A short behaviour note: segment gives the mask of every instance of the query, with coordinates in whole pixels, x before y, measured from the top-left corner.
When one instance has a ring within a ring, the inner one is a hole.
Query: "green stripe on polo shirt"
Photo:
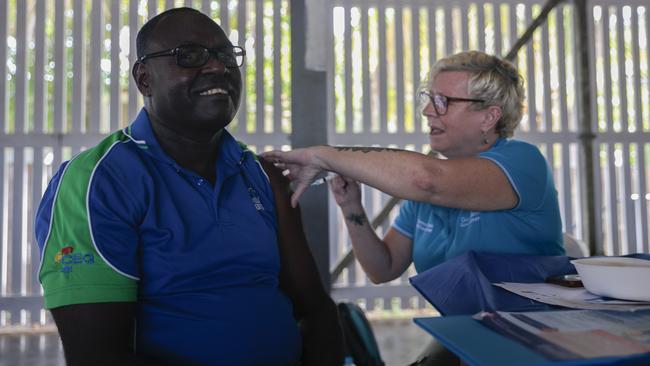
[[[113,146],[129,138],[121,130],[109,136],[96,146],[79,154],[69,162],[60,180],[52,211],[51,224],[44,251],[39,276],[45,292],[45,307],[49,309],[72,304],[102,302],[136,301],[137,296],[137,281],[119,273],[104,261],[95,248],[90,231],[87,206],[87,196],[90,180],[96,167]]]

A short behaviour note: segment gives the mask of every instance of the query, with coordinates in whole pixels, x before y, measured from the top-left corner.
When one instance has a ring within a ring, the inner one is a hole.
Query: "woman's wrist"
[[[324,170],[331,171],[330,166],[328,163],[328,153],[335,150],[329,145],[324,144],[322,145],[316,146],[312,148],[312,155],[310,160],[318,169]]]

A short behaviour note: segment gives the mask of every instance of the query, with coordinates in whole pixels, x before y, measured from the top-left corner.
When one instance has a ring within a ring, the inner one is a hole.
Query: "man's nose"
[[[227,73],[228,69],[223,62],[221,62],[218,58],[211,54],[208,60],[205,65],[203,65],[201,69],[201,73]]]

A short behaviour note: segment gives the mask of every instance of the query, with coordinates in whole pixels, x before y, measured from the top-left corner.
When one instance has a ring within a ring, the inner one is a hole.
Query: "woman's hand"
[[[291,206],[296,207],[300,197],[317,177],[324,169],[320,166],[319,161],[316,157],[316,150],[320,147],[310,147],[285,152],[276,150],[262,153],[260,156],[269,161],[282,170],[285,174],[294,184],[295,191],[291,198]]]
[[[331,191],[333,194],[336,202],[342,210],[344,210],[349,207],[357,207],[361,206],[361,188],[359,183],[352,179],[341,176],[336,176],[329,183]]]

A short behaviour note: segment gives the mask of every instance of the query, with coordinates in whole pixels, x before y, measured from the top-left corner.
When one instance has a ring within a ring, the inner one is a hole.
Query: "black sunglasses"
[[[152,53],[141,56],[137,61],[142,62],[148,59],[152,58],[170,56],[175,56],[177,65],[186,68],[194,68],[203,66],[207,63],[211,55],[228,68],[237,68],[242,66],[246,52],[242,47],[236,46],[225,46],[211,49],[198,45],[183,45],[170,49]]]
[[[429,102],[433,104],[435,111],[438,116],[442,116],[446,114],[448,109],[448,105],[453,102],[485,102],[485,100],[478,99],[466,98],[452,97],[437,93],[430,93],[426,91],[422,91],[419,93],[420,99],[420,104],[423,109]]]

